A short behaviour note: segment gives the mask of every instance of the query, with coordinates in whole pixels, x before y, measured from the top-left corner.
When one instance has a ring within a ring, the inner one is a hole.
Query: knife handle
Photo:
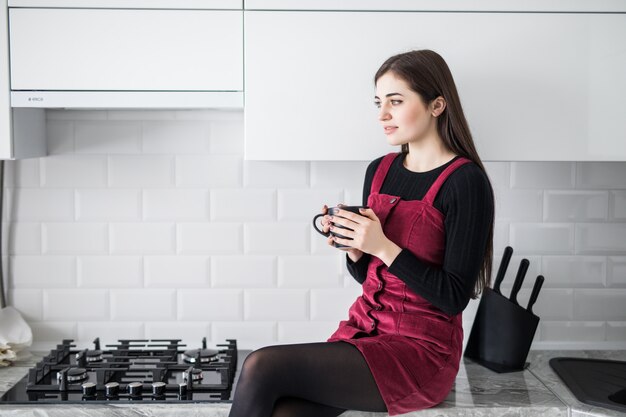
[[[501,262],[495,279],[494,287],[494,291],[499,294],[502,294],[500,290],[500,285],[503,280],[510,261],[511,257],[513,253],[513,248],[509,246],[505,247]]]
[[[535,303],[544,281],[544,276],[541,275],[537,276],[537,277],[532,290],[527,308],[527,312],[528,311],[534,314],[532,311],[532,307]]]
[[[529,261],[525,258],[521,260],[520,264],[513,286],[509,300],[513,302],[518,305],[519,305],[516,298],[519,291],[522,285],[525,276],[529,266]]]

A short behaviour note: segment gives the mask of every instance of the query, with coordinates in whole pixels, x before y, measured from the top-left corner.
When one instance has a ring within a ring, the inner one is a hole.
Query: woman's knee
[[[246,358],[242,366],[241,377],[248,379],[249,378],[267,378],[271,377],[272,370],[276,368],[272,364],[272,363],[276,364],[272,357],[275,357],[274,346],[269,346],[258,349],[250,353]]]

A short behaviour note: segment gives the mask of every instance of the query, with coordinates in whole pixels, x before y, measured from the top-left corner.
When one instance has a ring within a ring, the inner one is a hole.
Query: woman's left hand
[[[334,239],[337,243],[355,248],[367,253],[378,257],[384,261],[383,257],[393,256],[393,259],[402,250],[387,238],[383,232],[381,222],[372,209],[360,209],[361,216],[346,210],[341,210],[337,212],[332,217],[331,222],[348,228],[354,230],[352,231],[332,226],[330,230],[351,239],[346,239],[335,237]]]

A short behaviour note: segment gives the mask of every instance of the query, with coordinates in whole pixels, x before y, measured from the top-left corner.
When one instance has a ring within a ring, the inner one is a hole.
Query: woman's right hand
[[[330,220],[330,216],[327,215],[328,209],[327,205],[324,205],[322,209],[322,214],[324,214],[321,222],[322,226],[322,230],[324,233],[328,233],[332,224]],[[343,248],[336,248],[346,252],[352,261],[352,262],[356,262],[360,259],[363,254],[361,250],[353,248]],[[334,240],[333,236],[329,234],[327,240],[327,244],[334,247]],[[343,206],[345,205],[341,203],[336,205],[339,207]]]

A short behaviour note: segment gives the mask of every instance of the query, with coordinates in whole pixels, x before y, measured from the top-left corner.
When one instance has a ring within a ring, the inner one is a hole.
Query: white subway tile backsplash
[[[213,121],[210,125],[210,134],[209,149],[212,154],[234,154],[239,155],[243,154],[244,138],[244,130],[242,120],[225,120],[223,121]]]
[[[177,303],[178,307],[178,320],[185,321],[200,321],[204,322],[223,321],[232,321],[241,320],[243,316],[243,290],[237,290],[215,289],[203,290],[193,289],[195,290],[179,290]]]
[[[14,288],[56,288],[63,287],[67,288],[76,286],[76,275],[75,258],[72,256],[13,256],[11,260],[13,278],[11,283]]]
[[[212,286],[218,288],[253,288],[274,287],[276,283],[277,269],[275,256],[261,256],[247,255],[245,256],[213,256],[211,259],[211,276]]]
[[[371,161],[364,162],[346,161],[311,161],[311,186],[317,188],[354,188],[362,190],[364,178],[367,167]]]
[[[543,320],[571,320],[575,318],[573,311],[575,307],[575,299],[574,290],[570,289],[557,289],[545,288],[545,281],[542,289],[536,302],[532,308],[533,312]],[[522,288],[516,297],[519,304],[525,308],[527,307],[531,292],[531,288]],[[512,288],[507,286],[502,288],[502,293],[508,298]],[[533,284],[536,277],[527,277],[526,280]]]
[[[98,336],[102,345],[116,343],[120,339],[144,339],[144,325],[140,322],[101,321],[86,321],[77,323],[77,339],[84,342],[93,342]]]
[[[606,220],[608,215],[608,193],[600,191],[581,191],[573,190],[571,191],[546,191],[544,209],[544,216],[543,220],[549,222],[579,222],[602,221]]]
[[[118,121],[114,124],[109,121],[76,121],[74,124],[74,152],[78,154],[129,154],[141,152],[141,126],[140,122],[134,121]]]
[[[70,221],[74,220],[74,192],[70,189],[53,189],[31,188],[13,188],[8,197],[7,202],[11,210],[12,219],[18,221]]]
[[[542,217],[543,207],[543,191],[539,190],[516,190],[518,189],[508,190],[499,189],[495,191],[495,211],[499,219],[504,221],[531,222],[540,222]]]
[[[110,249],[112,254],[172,254],[175,250],[175,232],[176,226],[172,223],[115,223],[110,225]]]
[[[209,123],[204,121],[153,120],[155,121],[145,121],[141,124],[142,128],[143,148],[143,153],[178,154],[199,154],[208,153],[209,147]]]
[[[333,255],[337,255],[338,253],[345,254],[345,252],[332,246],[328,244],[327,238],[317,232],[313,229],[313,225],[309,223],[310,224],[309,228],[310,230],[309,234],[310,238],[309,239],[311,251],[311,254],[316,255],[325,255],[329,256]],[[319,220],[318,218],[318,228],[319,226]]]
[[[542,259],[542,273],[546,279],[542,287],[588,288],[601,287],[605,286],[606,278],[607,265],[605,257],[597,256],[544,256]]]
[[[209,194],[208,190],[200,189],[167,189],[163,190],[145,190],[143,193],[143,216],[144,220],[173,220],[184,221],[205,220],[209,218]]]
[[[349,274],[349,272],[344,272],[343,275],[343,287],[349,289],[362,289],[362,284],[361,284],[353,277]],[[342,261],[342,264],[345,265],[345,261]],[[344,259],[344,257],[341,258]],[[346,270],[347,271],[347,267]]]
[[[626,255],[626,224],[591,223],[587,224],[576,224],[576,253],[580,254],[609,255]]]
[[[309,294],[308,290],[275,289],[253,289],[244,291],[244,319],[252,321],[276,320],[287,321],[308,320],[309,302]]]
[[[502,254],[506,246],[511,246],[510,237],[510,222],[500,221],[496,218],[494,222],[493,243],[493,253],[494,265],[497,260],[501,259]],[[497,211],[495,216],[498,216]]]
[[[77,266],[78,286],[82,288],[135,288],[143,286],[143,264],[141,256],[79,256],[77,259]]]
[[[244,225],[244,245],[246,254],[276,254],[274,255],[306,253],[308,250],[307,239],[309,235],[309,223],[283,222],[277,223],[252,223]]]
[[[342,286],[342,266],[341,262],[345,259],[339,254],[332,256],[280,256],[278,260],[278,286],[282,288],[312,288],[325,287],[336,288]]]
[[[177,253],[182,254],[200,254],[204,255],[223,254],[240,254],[242,251],[242,244],[243,238],[242,225],[237,223],[186,223],[177,225]]]
[[[330,204],[326,203],[329,207],[335,206],[340,203],[347,205],[367,205],[367,201],[363,202],[363,191],[362,187],[358,188],[359,187],[348,187],[350,188],[345,188],[343,194],[343,198],[341,198],[334,203]]]
[[[356,288],[349,288],[345,289],[315,289],[311,290],[311,320],[334,321],[346,320],[348,317],[348,312],[350,307],[362,293],[362,289]]]
[[[109,292],[105,290],[65,289],[48,290],[43,291],[43,302],[44,320],[74,321],[93,320],[109,320]]]
[[[76,197],[76,220],[83,221],[139,221],[142,216],[142,195],[140,190],[136,189],[79,189],[75,191]]]
[[[41,184],[46,187],[102,187],[107,185],[107,157],[98,155],[51,155],[41,159]]]
[[[312,322],[304,321],[302,322],[284,322],[278,323],[278,343],[281,344],[305,343],[318,342],[325,342],[338,327],[338,322],[332,321],[318,321]]]
[[[227,339],[236,339],[237,343],[238,349],[256,349],[276,342],[277,339],[276,322],[216,322],[211,324],[211,340],[216,341],[223,341]]]
[[[192,287],[208,287],[209,283],[209,262],[208,257],[202,256],[149,256],[145,258],[145,287],[165,287],[169,288]]]
[[[3,236],[7,236],[7,240],[8,248],[7,252],[11,255],[34,254],[40,254],[42,246],[42,225],[39,223],[12,222],[7,224],[2,225],[3,229]]]
[[[626,289],[613,289],[578,289],[574,290],[574,319],[579,320],[595,320],[599,321],[603,320],[626,321]]]
[[[331,335],[363,288],[345,269],[345,252],[331,247],[312,229],[311,219],[324,205],[361,204],[364,173],[370,161],[243,161],[243,111],[197,110],[47,110],[48,157],[6,162],[7,197],[4,210],[9,301],[23,312],[35,334],[35,346],[58,344],[62,338],[73,338],[89,347],[97,335],[107,344],[121,338],[181,338],[187,343],[198,343],[204,335],[214,344],[235,337],[241,349],[257,348],[268,344],[324,341]],[[525,307],[536,275],[544,274],[546,281],[534,310],[542,319],[535,339],[550,345],[625,341],[626,335],[626,245],[626,166],[621,162],[485,162],[486,169],[496,193],[496,217],[493,277],[497,270],[505,245],[515,250],[501,289],[508,296],[520,259],[529,258],[530,267],[518,299]],[[463,313],[467,339],[479,300],[473,299]]]
[[[626,257],[608,257],[607,276],[607,287],[626,287]]]
[[[176,156],[176,185],[186,187],[193,187],[197,186],[202,187],[220,188],[227,187],[240,187],[242,183],[242,160],[241,156],[222,155],[215,156],[203,155],[186,155],[182,156]]]
[[[515,223],[510,225],[510,244],[518,254],[543,254],[547,255],[556,254],[570,254],[574,252],[574,224],[545,223]]]
[[[7,296],[8,304],[18,310],[26,321],[39,321],[43,320],[43,290],[39,289],[9,289]]]
[[[610,321],[606,323],[606,341],[615,341],[626,342],[626,322],[614,322]]]
[[[211,191],[211,206],[210,210],[211,214],[211,220],[216,221],[238,221],[242,222],[255,221],[273,221],[276,217],[276,191],[273,189],[255,189],[243,190],[221,189]]]
[[[561,189],[574,188],[575,182],[575,163],[569,162],[511,162],[511,188]]]
[[[613,221],[626,221],[626,191],[611,191],[609,199],[609,219]]]
[[[70,321],[33,321],[29,323],[33,334],[33,343],[47,347],[42,349],[48,349],[53,348],[57,344],[64,339],[77,339],[77,323]]]
[[[541,329],[541,341],[553,341],[558,342],[562,341],[579,342],[596,342],[605,340],[606,336],[605,322],[591,322],[551,321],[541,321],[539,325]]]
[[[277,161],[244,161],[243,165],[244,169],[244,186],[249,187],[281,187],[285,188],[290,187],[306,187],[308,184],[308,175],[307,162],[297,161],[293,162]]]
[[[111,320],[118,320],[163,321],[172,320],[176,318],[176,291],[172,289],[144,289],[128,290],[116,289],[110,291],[111,307]]]
[[[126,188],[141,187],[165,187],[173,185],[174,181],[174,158],[170,155],[115,155],[109,157],[109,173],[108,184],[112,187]]]
[[[511,162],[492,162],[494,161],[486,162],[482,161],[484,166],[491,184],[494,191],[502,189],[509,189],[511,180],[510,181]]]
[[[180,339],[192,346],[199,346],[203,337],[206,337],[208,343],[210,340],[210,324],[202,322],[192,322],[170,321],[164,322],[151,322],[145,323],[144,337],[151,339]],[[218,342],[222,344],[223,340]]]
[[[46,123],[46,142],[48,155],[70,154],[74,152],[74,122],[63,120],[48,120]]]
[[[576,188],[607,189],[626,189],[626,165],[622,162],[577,162]]]
[[[106,224],[98,223],[44,223],[42,226],[42,251],[46,254],[103,254],[108,252],[108,228]]]
[[[344,201],[342,189],[300,190],[292,190],[287,189],[278,191],[278,221],[307,221],[311,222],[314,216],[322,211],[324,204],[331,208]],[[319,226],[320,219],[316,222]],[[355,204],[360,204],[360,200]]]
[[[5,185],[8,186],[31,187],[39,187],[42,182],[40,176],[41,169],[40,168],[40,158],[29,158],[31,159],[13,160],[6,160],[6,172]]]

